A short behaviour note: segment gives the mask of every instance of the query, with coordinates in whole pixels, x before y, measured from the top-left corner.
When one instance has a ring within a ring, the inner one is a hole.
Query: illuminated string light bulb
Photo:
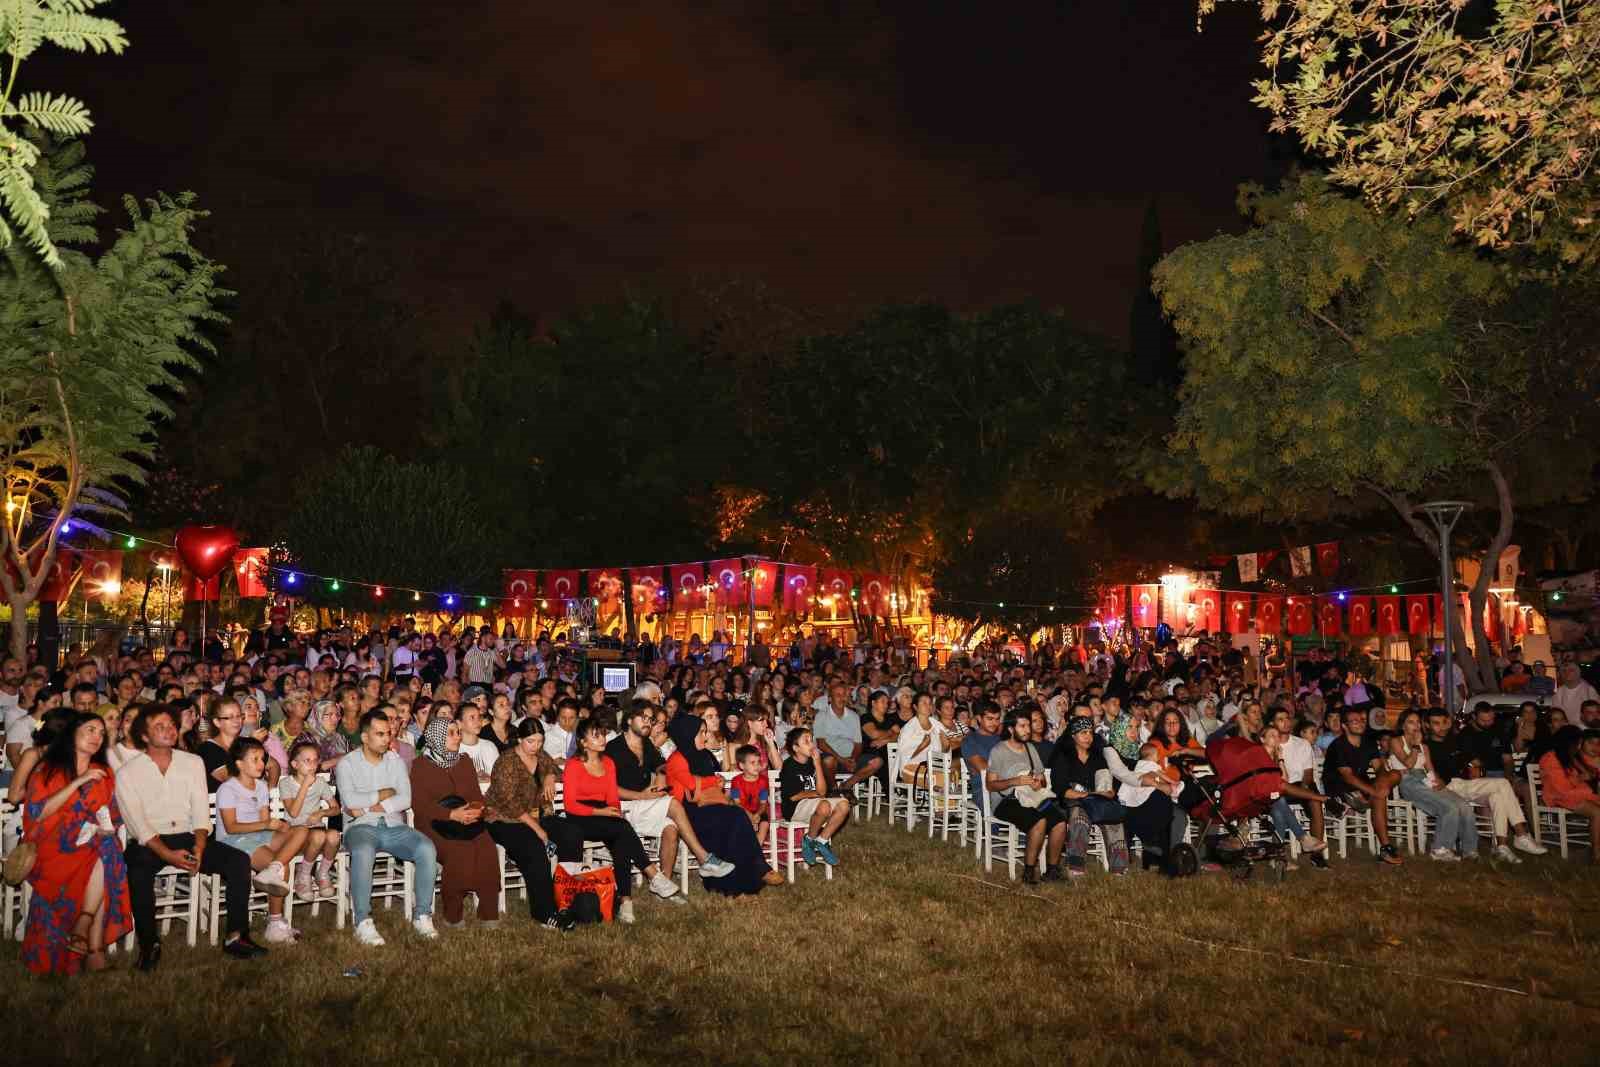
[[[292,571],[288,573],[286,580],[286,584],[291,585],[297,584],[298,578],[297,574]]]
[[[136,538],[130,535],[126,540],[125,544],[127,549],[134,549],[136,546]]]
[[[376,586],[374,592],[374,596],[381,599],[384,595],[384,590],[382,586]]]
[[[420,601],[420,591],[414,591],[413,596],[413,601]]]
[[[456,598],[452,595],[447,595],[444,601],[446,606],[453,606]]]
[[[480,596],[478,600],[478,606],[481,608],[486,607],[488,602],[486,597]]]
[[[330,584],[330,589],[335,592],[339,591],[341,587],[340,583],[338,579],[333,579]]]

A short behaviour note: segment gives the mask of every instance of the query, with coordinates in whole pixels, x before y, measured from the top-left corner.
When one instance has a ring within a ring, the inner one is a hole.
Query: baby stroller
[[[1251,878],[1255,864],[1266,864],[1280,882],[1286,875],[1290,844],[1273,829],[1268,840],[1254,841],[1248,822],[1254,818],[1266,816],[1284,786],[1280,767],[1262,745],[1231,735],[1208,742],[1204,756],[1182,753],[1171,757],[1183,777],[1203,798],[1189,808],[1190,816],[1202,822],[1200,840],[1208,842],[1208,858],[1228,870],[1238,882]],[[1192,855],[1177,861],[1180,870],[1198,866],[1198,858]],[[1212,823],[1220,825],[1221,833],[1207,838],[1207,831]]]

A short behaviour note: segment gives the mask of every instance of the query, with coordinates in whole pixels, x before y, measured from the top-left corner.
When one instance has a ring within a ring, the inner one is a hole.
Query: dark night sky
[[[214,254],[240,270],[286,227],[368,232],[391,247],[410,293],[464,325],[503,296],[536,313],[615,296],[623,287],[701,272],[759,277],[792,302],[822,306],[930,296],[965,307],[1027,297],[1066,308],[1091,329],[1125,334],[1140,223],[1149,197],[1158,194],[1166,247],[1235,226],[1234,185],[1280,172],[1263,114],[1249,103],[1258,22],[1253,4],[1228,4],[1196,35],[1193,0],[940,3],[929,0],[547,4],[525,0],[463,0],[455,4],[337,0],[130,0],[112,9],[130,30],[131,49],[121,58],[70,55],[29,63],[22,87],[71,92],[88,102],[99,124],[89,142],[102,204],[124,191],[192,188],[217,215]]]

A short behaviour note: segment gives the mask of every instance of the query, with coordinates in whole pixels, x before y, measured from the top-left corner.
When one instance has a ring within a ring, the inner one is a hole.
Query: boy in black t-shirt
[[[1386,761],[1376,736],[1367,733],[1367,714],[1363,709],[1347,708],[1342,715],[1343,735],[1332,742],[1328,748],[1323,770],[1324,792],[1340,799],[1355,812],[1368,812],[1380,847],[1376,858],[1381,862],[1399,866],[1403,861],[1390,841],[1388,830],[1388,798],[1401,779],[1399,773],[1385,768]]]

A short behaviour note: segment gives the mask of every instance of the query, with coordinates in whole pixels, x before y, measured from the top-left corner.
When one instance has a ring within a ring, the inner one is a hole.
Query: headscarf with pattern
[[[1125,763],[1131,764],[1137,761],[1140,742],[1136,732],[1130,733],[1130,727],[1134,726],[1135,720],[1131,714],[1125,711],[1115,719],[1107,723],[1107,744],[1115,750]]]
[[[426,758],[447,771],[461,758],[460,750],[450,751],[447,746],[449,729],[451,722],[447,719],[436,717],[429,722],[424,732],[423,741],[423,753]]]

